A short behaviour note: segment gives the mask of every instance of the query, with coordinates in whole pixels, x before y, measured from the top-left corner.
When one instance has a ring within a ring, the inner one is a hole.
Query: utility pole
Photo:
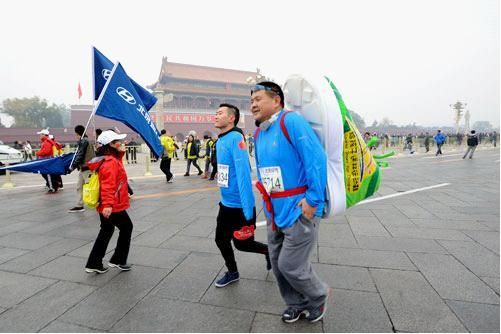
[[[454,104],[450,104],[449,106],[453,108],[454,113],[456,130],[456,134],[460,133],[459,132],[459,125],[464,108],[467,106],[467,103],[463,103],[459,101],[458,101]]]

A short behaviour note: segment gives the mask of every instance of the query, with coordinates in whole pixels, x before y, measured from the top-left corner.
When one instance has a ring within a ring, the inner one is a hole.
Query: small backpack
[[[96,208],[99,204],[100,194],[100,190],[99,175],[97,170],[90,174],[88,181],[83,185],[82,196],[83,194],[83,201],[86,206],[90,208]]]
[[[98,171],[101,166],[103,162],[103,160],[99,165],[95,171],[91,172],[87,182],[83,184],[82,191],[82,199],[85,205],[90,208],[95,208],[99,205],[100,193],[100,184]]]

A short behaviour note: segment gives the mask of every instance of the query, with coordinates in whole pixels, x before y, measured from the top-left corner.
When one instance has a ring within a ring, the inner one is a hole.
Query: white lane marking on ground
[[[431,163],[441,163],[439,164],[443,163],[452,162],[465,160],[463,159],[449,159],[451,160],[447,160],[435,161]]]
[[[463,153],[455,153],[457,154],[453,154],[441,155],[440,157],[444,158],[454,156],[463,155]],[[439,159],[439,156],[437,156],[433,155],[435,156],[423,157],[420,159]]]
[[[10,191],[18,189],[35,188],[42,188],[46,186],[43,184],[39,184],[37,185],[32,185],[20,186],[16,186],[13,188],[1,188],[0,186],[0,190],[8,190]],[[71,185],[76,184],[76,182],[64,182],[64,185]]]
[[[374,198],[359,202],[355,205],[361,205],[386,199],[406,195],[413,193],[427,190],[446,186],[450,184],[451,183],[441,183],[443,184],[439,184],[431,186],[415,189],[403,192],[396,193],[380,197]]]
[[[501,161],[499,160],[494,161],[498,163]]]
[[[1,184],[0,186],[0,190],[8,190],[10,191],[18,189],[37,188],[42,188],[46,185],[40,184],[35,184],[37,185],[32,185],[16,186],[13,188],[1,188]],[[127,179],[131,180],[154,179],[155,178],[165,177],[165,175],[152,175],[150,176],[138,176],[130,177]],[[77,183],[78,182],[64,182],[64,185],[73,185]],[[175,174],[175,176],[180,176],[185,174],[182,173],[177,173],[179,174]]]
[[[446,186],[450,184],[451,183],[441,183],[443,184],[439,184],[431,186],[415,189],[403,192],[396,193],[384,196],[366,200],[358,203],[354,206],[365,204],[382,200],[410,194],[413,193],[427,190]],[[266,221],[260,221],[256,223],[256,227],[261,227],[266,225]]]

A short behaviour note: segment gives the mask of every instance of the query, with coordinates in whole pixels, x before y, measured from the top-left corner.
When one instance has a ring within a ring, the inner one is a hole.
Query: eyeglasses
[[[251,90],[251,94],[252,94],[257,91],[261,90],[270,91],[278,95],[280,95],[276,88],[272,87],[264,86],[265,85],[255,84]]]

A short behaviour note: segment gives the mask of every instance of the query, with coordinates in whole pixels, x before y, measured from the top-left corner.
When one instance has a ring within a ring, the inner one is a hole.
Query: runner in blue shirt
[[[268,226],[268,244],[272,266],[282,297],[288,306],[282,315],[282,321],[289,323],[295,322],[303,315],[312,323],[324,318],[329,291],[328,286],[320,280],[310,264],[310,256],[318,235],[318,229],[324,206],[327,181],[326,156],[318,139],[309,124],[298,113],[284,111],[284,95],[280,87],[272,82],[261,82],[253,87],[251,94],[251,111],[259,127],[254,137],[256,166],[258,171],[258,188],[263,196]]]
[[[215,125],[221,132],[216,143],[217,159],[217,180],[221,195],[220,209],[217,218],[217,223],[215,241],[224,259],[228,270],[223,277],[216,281],[215,287],[223,287],[240,279],[231,243],[232,239],[236,248],[241,251],[264,254],[267,261],[267,269],[271,270],[271,266],[268,255],[268,249],[267,245],[254,240],[254,232],[256,220],[255,203],[252,190],[251,171],[244,134],[237,126],[240,117],[238,108],[229,104],[221,104],[216,114]]]

